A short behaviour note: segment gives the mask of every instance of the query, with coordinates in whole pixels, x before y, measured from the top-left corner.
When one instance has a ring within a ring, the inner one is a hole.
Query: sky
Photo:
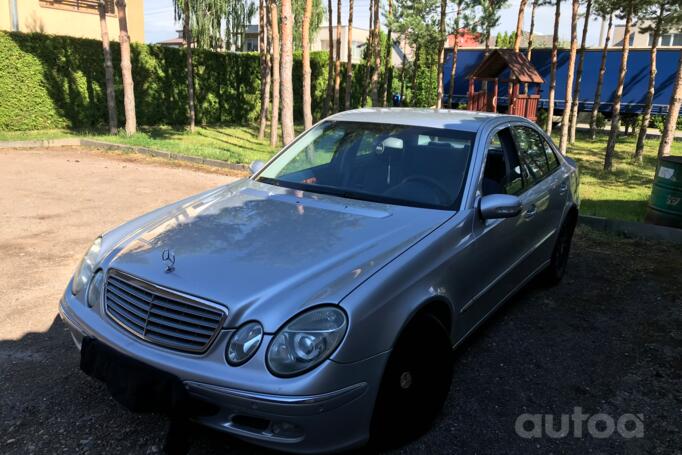
[[[172,0],[145,0],[145,41],[152,43],[175,37],[180,26],[174,22],[174,13]],[[515,30],[518,10],[520,0],[511,0],[506,8],[502,11],[500,25],[493,30],[493,34],[500,32],[511,32]],[[554,12],[554,6],[546,6],[537,8],[535,33],[549,35],[553,34]],[[369,22],[369,0],[354,0],[354,26],[367,29]],[[570,40],[571,5],[569,1],[562,4],[560,31],[560,39],[566,41]],[[601,20],[592,20],[588,29],[588,45],[598,45]],[[348,0],[342,0],[342,21],[345,25],[347,18]],[[530,2],[529,0],[524,25],[524,30],[528,31],[530,22]],[[582,18],[579,23],[578,36],[581,36]],[[336,1],[333,2],[335,12]],[[450,6],[447,11],[454,10]],[[254,22],[258,20],[256,15]]]

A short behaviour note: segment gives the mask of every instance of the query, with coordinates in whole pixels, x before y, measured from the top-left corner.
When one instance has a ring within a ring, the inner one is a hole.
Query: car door
[[[558,170],[558,161],[553,151],[541,133],[531,126],[524,124],[513,124],[512,129],[520,159],[528,175],[527,182],[527,188],[521,197],[524,207],[521,215],[527,222],[527,245],[528,251],[527,272],[531,273],[544,264],[550,256],[553,247],[555,234],[561,218],[566,194],[568,187],[561,174]]]
[[[525,262],[529,243],[527,239],[531,221],[520,215],[510,218],[483,220],[477,215],[473,223],[473,234],[475,238],[465,253],[466,257],[462,258],[466,264],[468,280],[467,285],[459,287],[466,289],[463,306],[460,311],[460,317],[456,320],[458,336],[463,336],[471,330],[491,311],[523,282],[527,273]],[[481,196],[492,194],[513,194],[525,199],[525,209],[536,199],[523,196],[526,185],[524,181],[523,166],[519,159],[512,131],[509,125],[505,125],[492,131],[486,140],[486,148],[482,175],[477,183]]]

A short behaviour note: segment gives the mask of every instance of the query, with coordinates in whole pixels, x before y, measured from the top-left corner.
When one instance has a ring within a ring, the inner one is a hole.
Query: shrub
[[[0,130],[27,130],[61,128],[99,128],[107,123],[106,97],[101,42],[96,40],[31,33],[0,32]],[[218,53],[206,50],[194,49],[195,90],[197,122],[201,124],[236,123],[249,123],[258,117],[260,106],[260,64],[258,53]],[[184,125],[188,122],[186,71],[186,50],[159,46],[134,43],[131,47],[131,58],[138,125]],[[320,115],[327,74],[327,52],[312,52],[311,57],[314,114]],[[119,124],[124,122],[122,86],[120,71],[120,50],[117,42],[111,43]],[[302,117],[301,96],[301,60],[298,54],[294,60],[295,116]]]

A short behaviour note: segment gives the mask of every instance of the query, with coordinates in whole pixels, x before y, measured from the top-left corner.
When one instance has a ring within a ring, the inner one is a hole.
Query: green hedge
[[[107,114],[101,41],[35,33],[31,34],[0,32],[0,130],[27,130],[61,128],[98,128],[107,124]],[[203,50],[194,50],[197,120],[199,124],[249,123],[258,117],[259,108],[260,67],[258,53],[219,53]],[[132,60],[138,125],[182,125],[187,123],[185,50],[159,46],[134,43],[132,47]],[[324,98],[327,74],[327,52],[312,53],[311,59],[314,115],[319,117]],[[123,99],[120,72],[120,55],[118,43],[112,41],[119,123],[123,124]],[[301,118],[301,55],[295,55],[293,79],[295,101],[295,116]]]

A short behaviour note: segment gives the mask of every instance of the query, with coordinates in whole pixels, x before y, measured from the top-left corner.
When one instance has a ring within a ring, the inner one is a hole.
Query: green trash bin
[[[672,227],[682,228],[682,156],[669,156],[660,159],[659,166],[655,176],[646,216],[645,222]]]

